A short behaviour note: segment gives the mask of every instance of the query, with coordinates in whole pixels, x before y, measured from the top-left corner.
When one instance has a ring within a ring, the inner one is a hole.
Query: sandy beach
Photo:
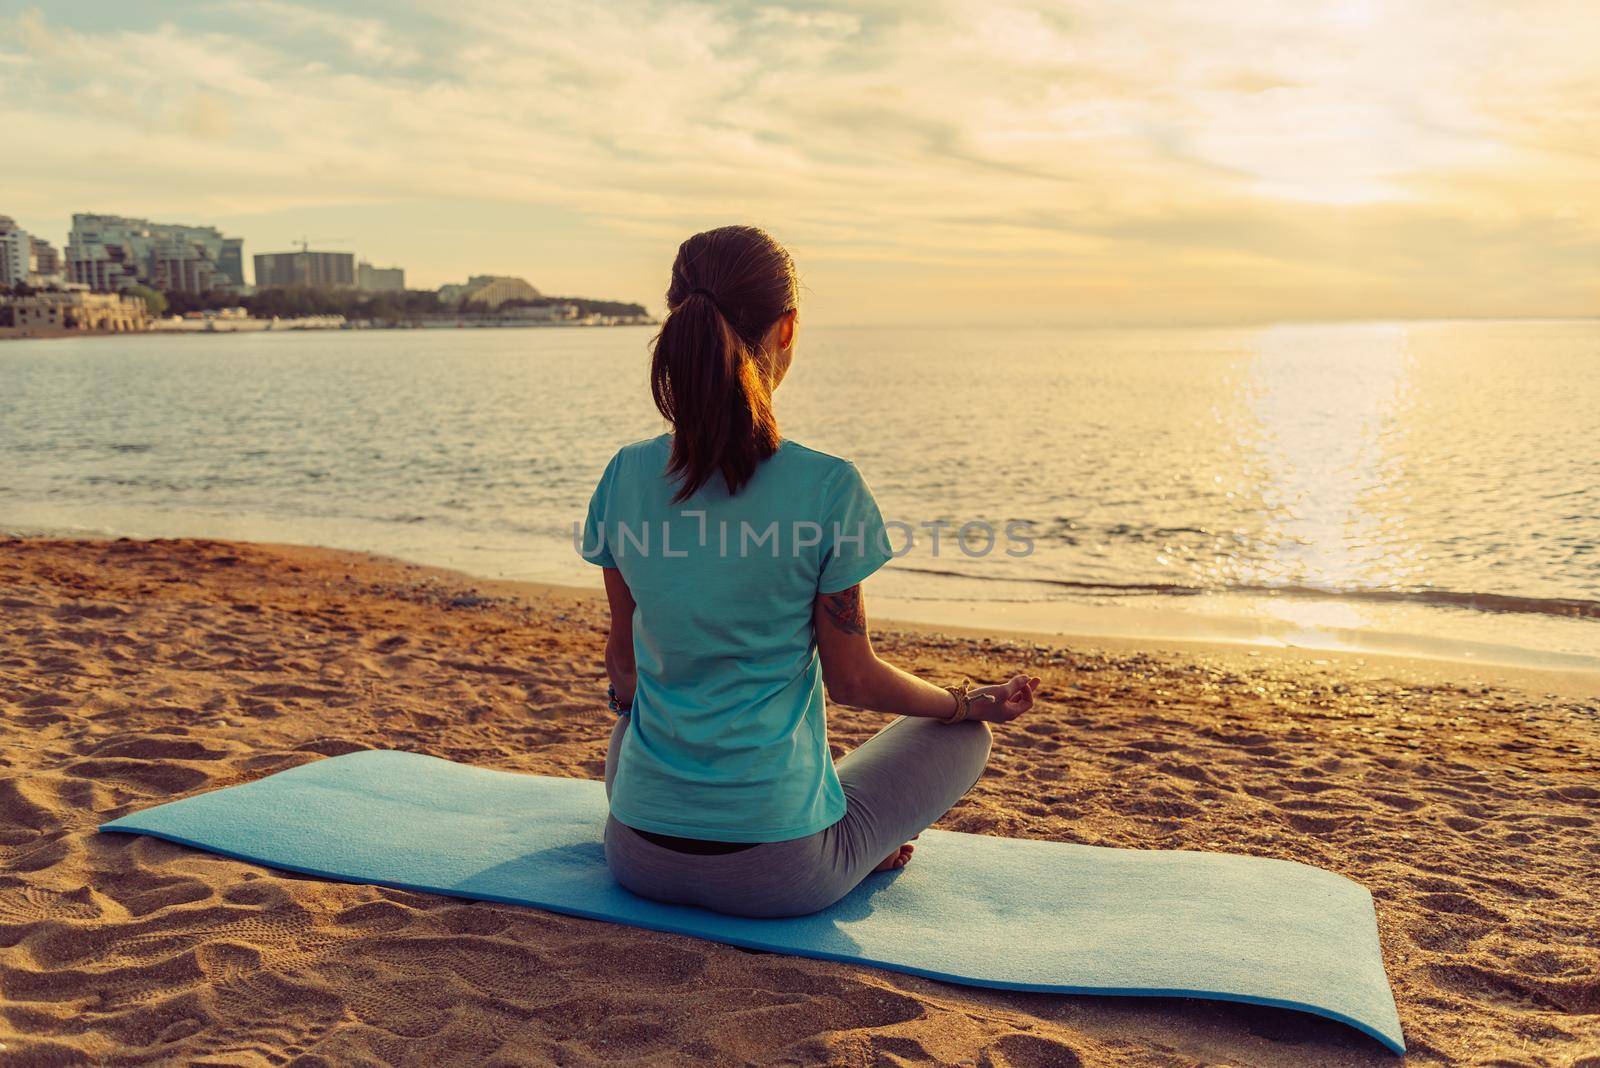
[[[356,749],[399,748],[511,771],[599,778],[609,724],[601,665],[604,607],[594,592],[484,582],[360,553],[208,541],[113,541],[0,540],[0,1064],[648,1064],[1381,1065],[1397,1063],[1374,1042],[1343,1026],[1297,1013],[1189,1000],[1043,996],[984,991],[865,968],[781,957],[520,908],[293,876],[144,837],[95,834],[97,823],[142,807]],[[959,831],[1123,847],[1227,851],[1314,863],[1370,887],[1412,1064],[1600,1066],[1600,837],[1600,684],[1594,676],[1222,646],[1153,649],[1127,643],[978,636],[877,623],[879,652],[933,679],[995,679],[1016,668],[1044,676],[1041,709],[998,734],[991,769],[940,826]],[[880,727],[884,717],[835,706],[830,729],[841,753]]]

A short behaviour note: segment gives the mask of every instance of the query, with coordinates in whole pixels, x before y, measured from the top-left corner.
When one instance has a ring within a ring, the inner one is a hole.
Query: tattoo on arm
[[[867,624],[860,586],[857,585],[836,593],[825,595],[824,608],[829,618],[838,629],[846,633],[863,635],[867,633]]]

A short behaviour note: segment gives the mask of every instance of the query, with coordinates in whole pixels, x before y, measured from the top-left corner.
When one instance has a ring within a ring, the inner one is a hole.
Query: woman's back
[[[892,556],[877,506],[852,464],[781,438],[771,398],[792,364],[797,326],[798,282],[792,258],[768,233],[734,225],[696,234],[679,246],[666,296],[669,312],[651,348],[650,392],[673,433],[624,447],[613,457],[591,500],[582,547],[589,561],[603,566],[612,619],[605,651],[610,703],[618,715],[608,744],[606,857],[618,883],[651,898],[745,915],[796,915],[836,902],[868,872],[906,864],[913,839],[970,788],[989,757],[990,735],[979,715],[1004,721],[1026,711],[1039,680],[1023,676],[980,690],[937,686],[881,661],[868,639],[860,583]],[[834,766],[827,736],[824,685],[837,701],[901,715]]]
[[[677,502],[678,481],[669,474],[672,436],[664,435],[620,449],[595,490],[584,532],[584,552],[593,562],[619,570],[636,604],[632,626],[637,675],[629,731],[620,754],[610,805],[617,819],[637,829],[675,836],[735,842],[779,841],[808,835],[837,821],[846,809],[827,743],[822,683],[811,616],[816,596],[852,587],[890,558],[881,518],[862,478],[848,462],[785,440],[736,494],[715,478]]]

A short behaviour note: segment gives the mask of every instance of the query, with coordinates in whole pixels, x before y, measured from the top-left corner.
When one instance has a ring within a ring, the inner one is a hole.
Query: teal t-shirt
[[[623,447],[609,463],[590,501],[580,550],[592,563],[619,569],[637,604],[631,624],[638,678],[629,727],[618,758],[609,806],[616,820],[637,829],[674,836],[737,842],[779,841],[808,836],[838,821],[846,810],[828,745],[822,680],[812,618],[815,597],[857,585],[892,557],[881,514],[865,482],[851,463],[786,440],[735,496],[718,476],[686,501],[673,503],[677,483],[666,474],[672,438],[664,435]]]

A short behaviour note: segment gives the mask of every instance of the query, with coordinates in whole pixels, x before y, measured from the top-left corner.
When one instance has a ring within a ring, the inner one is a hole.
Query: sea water
[[[898,616],[1022,620],[1035,629],[1205,633],[1332,647],[1387,635],[1465,655],[1536,654],[1546,662],[1600,666],[1600,320],[1310,324],[1194,329],[808,328],[775,404],[786,436],[854,460],[876,493],[902,555],[868,586]],[[0,527],[140,536],[206,536],[308,543],[376,551],[492,577],[593,584],[598,576],[574,553],[573,528],[607,459],[619,445],[663,431],[646,385],[650,328],[285,332],[195,337],[125,336],[0,343]]]

